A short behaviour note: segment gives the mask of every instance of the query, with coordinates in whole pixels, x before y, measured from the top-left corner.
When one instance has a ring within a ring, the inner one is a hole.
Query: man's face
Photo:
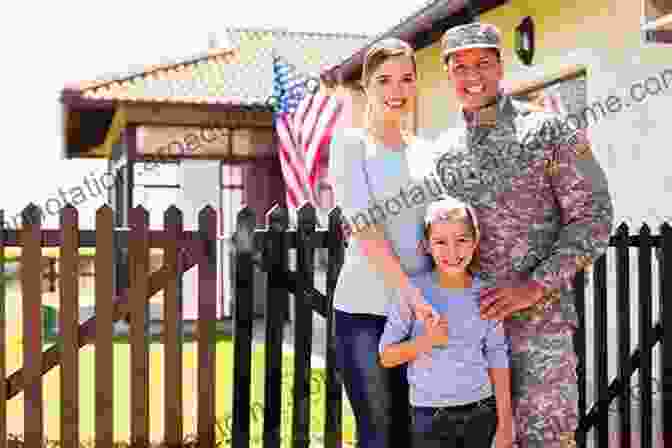
[[[445,67],[448,74],[449,79],[453,81],[456,96],[464,110],[473,110],[484,106],[493,100],[497,94],[500,81],[503,77],[503,67],[498,57],[496,50],[488,48],[475,48],[457,51],[450,56]]]

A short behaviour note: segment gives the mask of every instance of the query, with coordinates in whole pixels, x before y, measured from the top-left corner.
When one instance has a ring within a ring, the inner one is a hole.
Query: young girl
[[[479,231],[475,213],[471,207],[454,199],[448,198],[429,204],[425,220],[425,239],[435,264],[434,271],[413,276],[412,280],[421,290],[424,296],[442,317],[437,321],[418,322],[407,304],[391,303],[387,321],[379,346],[381,364],[385,367],[393,367],[408,363],[408,379],[410,386],[410,402],[413,408],[414,448],[463,446],[473,448],[490,447],[494,436],[497,448],[511,447],[513,437],[510,392],[509,343],[500,323],[480,319],[479,310],[479,277],[477,272]]]

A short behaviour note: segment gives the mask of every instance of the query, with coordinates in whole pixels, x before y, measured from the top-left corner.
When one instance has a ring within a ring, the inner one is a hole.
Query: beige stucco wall
[[[625,220],[633,224],[636,232],[644,221],[654,226],[653,233],[657,235],[659,222],[664,219],[672,223],[672,148],[670,143],[672,98],[672,46],[644,44],[640,29],[642,5],[639,0],[594,0],[580,3],[576,0],[545,0],[541,2],[514,0],[482,16],[481,21],[494,23],[502,30],[507,84],[511,86],[559,72],[571,65],[586,66],[588,105],[599,101],[603,106],[611,95],[618,96],[625,102],[630,96],[631,85],[655,76],[664,88],[661,73],[667,69],[667,89],[619,111],[608,113],[590,124],[589,133],[597,159],[606,171],[614,203],[617,224]],[[438,48],[437,44],[418,52],[421,97],[419,116],[420,126],[437,129],[446,128],[455,122],[457,106],[450,92],[450,85],[441,67]],[[513,53],[514,29],[526,15],[533,17],[536,25],[536,51],[533,68],[523,66]],[[607,258],[609,286],[608,297],[609,340],[616,340],[615,262],[612,255]],[[616,367],[615,344],[609,348],[609,368],[612,375]],[[592,314],[589,306],[586,317],[591,331],[587,334],[588,344],[592,348]],[[631,281],[638,282],[634,261]],[[592,299],[589,288],[586,299],[589,305]],[[592,363],[589,358],[588,375],[592,373]],[[659,295],[654,284],[654,302]],[[655,415],[661,409],[654,405]],[[589,393],[593,392],[589,377]],[[654,315],[659,307],[654,303]],[[638,314],[633,304],[632,313]],[[631,296],[637,300],[636,292]]]
[[[612,94],[626,100],[630,95],[629,90],[633,84],[654,76],[662,86],[661,73],[668,68],[667,89],[621,111],[609,113],[590,123],[589,131],[594,153],[607,174],[614,204],[617,224],[625,220],[636,226],[635,232],[644,221],[654,226],[653,233],[658,234],[657,227],[662,218],[672,223],[672,149],[670,144],[672,107],[672,46],[644,44],[640,29],[642,5],[641,0],[592,0],[586,3],[575,0],[547,0],[532,2],[528,0],[513,0],[480,17],[481,21],[495,23],[502,30],[507,84],[515,85],[557,73],[570,66],[586,66],[588,105],[599,101],[603,106]],[[420,127],[436,130],[444,129],[455,123],[457,107],[441,64],[437,44],[417,52],[420,94],[418,118]],[[536,25],[536,51],[533,67],[524,67],[513,53],[514,29],[526,15],[533,17]],[[610,282],[610,327],[615,328],[613,286]],[[615,279],[613,257],[609,257],[609,282]],[[610,369],[615,368],[615,358],[610,355]],[[355,104],[352,116],[357,117],[358,112]],[[653,298],[659,296],[654,284]]]
[[[507,81],[512,85],[558,72],[570,65],[584,65],[587,69],[587,92],[589,105],[599,100],[603,105],[611,94],[627,99],[632,84],[655,75],[663,87],[661,72],[667,68],[667,89],[621,111],[609,113],[590,125],[590,134],[596,155],[607,172],[618,218],[629,218],[639,226],[643,220],[657,225],[656,217],[672,220],[672,152],[670,146],[670,108],[672,104],[672,46],[644,44],[640,30],[642,6],[641,1],[625,0],[594,0],[590,2],[547,0],[536,2],[514,0],[481,16],[480,21],[494,23],[502,30]],[[457,107],[441,66],[437,44],[417,52],[421,95],[419,117],[419,126],[440,129],[455,123]],[[513,53],[514,29],[527,14],[534,19],[536,27],[536,51],[533,68],[523,66]]]
[[[607,173],[614,198],[617,220],[626,219],[638,225],[644,220],[657,226],[658,218],[672,220],[672,155],[669,146],[669,112],[672,105],[672,46],[644,44],[640,30],[642,3],[637,0],[596,0],[580,3],[576,0],[546,0],[539,2],[513,0],[479,17],[481,21],[494,23],[502,30],[507,84],[515,85],[557,73],[570,66],[585,66],[587,70],[587,84],[588,104],[605,103],[611,94],[627,99],[632,84],[654,76],[661,80],[662,71],[668,68],[667,89],[618,112],[609,113],[589,126],[594,151]],[[418,126],[438,131],[455,123],[457,107],[441,64],[438,43],[417,52],[420,92]],[[533,16],[536,26],[536,51],[533,67],[524,67],[513,53],[514,27],[527,15]],[[359,93],[352,99],[351,90],[340,88],[339,93],[349,101],[340,125],[361,124],[363,98]]]

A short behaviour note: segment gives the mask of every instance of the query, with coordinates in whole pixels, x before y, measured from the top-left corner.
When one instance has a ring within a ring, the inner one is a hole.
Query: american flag
[[[313,77],[299,71],[284,57],[274,54],[273,59],[274,87],[273,99],[275,111],[275,125],[279,140],[279,155],[286,188],[286,202],[289,209],[294,210],[306,201],[319,208],[316,188],[321,176],[318,163],[323,152],[327,151],[335,124],[343,105],[334,96],[325,94],[319,91],[319,78]]]

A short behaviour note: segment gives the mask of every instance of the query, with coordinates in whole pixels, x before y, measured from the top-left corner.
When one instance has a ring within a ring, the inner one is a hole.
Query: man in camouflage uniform
[[[484,285],[481,309],[483,318],[501,320],[511,340],[512,393],[517,447],[570,447],[575,445],[578,395],[575,354],[572,337],[578,323],[572,282],[576,272],[586,267],[606,251],[613,221],[613,209],[605,174],[593,156],[585,132],[571,128],[556,115],[514,100],[498,89],[503,72],[500,56],[500,33],[493,25],[472,23],[447,30],[442,40],[443,61],[461,107],[458,126],[443,133],[438,139],[432,154],[437,174],[446,193],[473,205],[481,224],[480,258]]]

